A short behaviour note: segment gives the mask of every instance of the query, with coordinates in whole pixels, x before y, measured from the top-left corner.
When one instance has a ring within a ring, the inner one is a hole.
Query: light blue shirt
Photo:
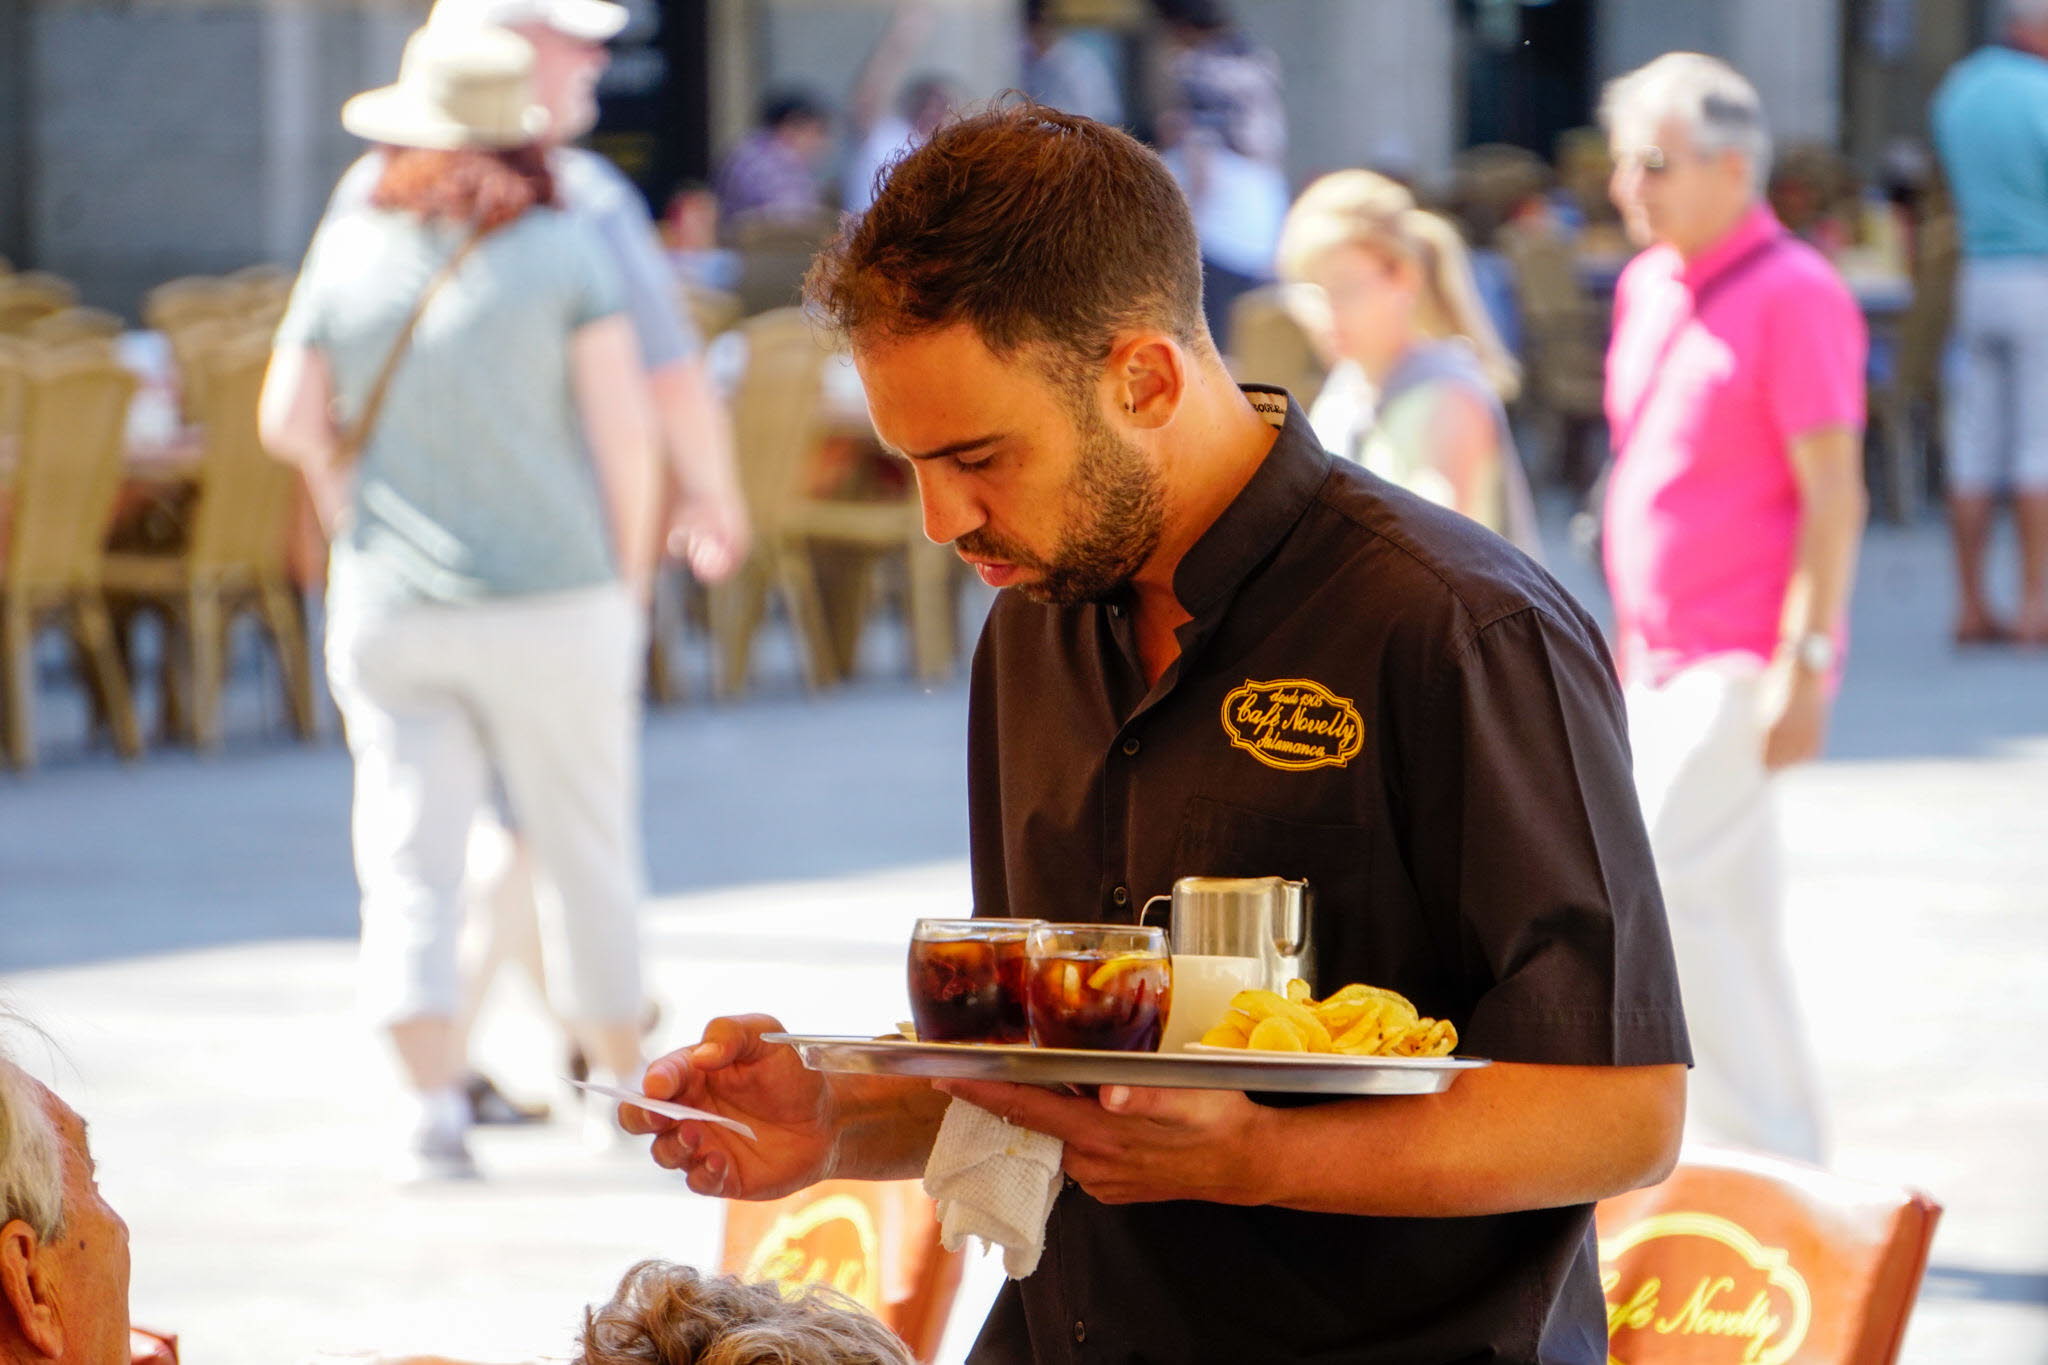
[[[1934,136],[1958,211],[1966,257],[2048,256],[2048,60],[2009,47],[1991,46],[1970,55],[1949,71],[1936,94],[1931,111]]]
[[[329,596],[370,614],[419,602],[457,603],[591,588],[617,578],[601,488],[586,449],[572,391],[569,347],[577,328],[622,311],[622,289],[608,251],[587,223],[555,209],[536,209],[483,239],[433,298],[413,334],[360,459],[348,523],[333,545]],[[426,224],[407,214],[367,209],[331,217],[315,236],[276,342],[320,350],[332,370],[339,421],[354,422],[401,328],[429,281],[467,235],[466,228]]]

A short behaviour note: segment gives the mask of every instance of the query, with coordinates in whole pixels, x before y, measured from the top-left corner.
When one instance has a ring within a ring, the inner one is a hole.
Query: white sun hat
[[[396,84],[358,94],[343,106],[340,120],[348,131],[369,141],[396,146],[442,150],[510,147],[532,142],[548,128],[548,113],[531,98],[532,46],[511,32],[487,28],[439,29],[430,26],[418,30],[406,43]]]
[[[429,26],[481,27],[536,23],[578,39],[596,43],[608,42],[625,28],[631,16],[627,7],[609,0],[436,0],[428,20]]]

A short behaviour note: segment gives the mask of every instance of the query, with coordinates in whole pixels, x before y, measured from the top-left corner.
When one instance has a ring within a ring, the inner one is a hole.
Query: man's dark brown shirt
[[[1459,1028],[1461,1053],[1526,1064],[1639,1065],[1690,1061],[1667,933],[1631,776],[1619,692],[1595,623],[1546,573],[1490,533],[1322,452],[1299,408],[1275,392],[1247,391],[1281,432],[1259,471],[1178,566],[1174,590],[1193,619],[1178,631],[1181,655],[1154,687],[1145,683],[1126,600],[1060,608],[1003,593],[977,648],[969,725],[972,850],[977,914],[1123,923],[1185,875],[1306,877],[1314,889],[1317,994],[1354,980],[1391,987]],[[1332,1361],[1427,1365],[1482,1361],[1605,1364],[1605,1322],[1587,1206],[1477,1218],[1393,1220],[1186,1201],[1105,1207],[1069,1183],[1055,1205],[1039,1270],[1005,1289],[972,1358],[979,1365],[1016,1361]]]

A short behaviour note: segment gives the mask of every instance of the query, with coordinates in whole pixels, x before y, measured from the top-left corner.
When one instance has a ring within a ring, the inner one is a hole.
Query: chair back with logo
[[[1921,1279],[1941,1207],[1915,1191],[1856,1180],[1772,1157],[1689,1148],[1676,1171],[1662,1184],[1603,1201],[1597,1211],[1601,1272],[1608,1306],[1611,1365],[1887,1365],[1896,1359]]]
[[[935,1207],[917,1182],[826,1181],[783,1199],[760,1203],[728,1202],[721,1271],[749,1280],[769,1280],[787,1287],[821,1283],[839,1290],[877,1315],[899,1335],[921,1362],[935,1360],[961,1276],[962,1256],[942,1250]]]

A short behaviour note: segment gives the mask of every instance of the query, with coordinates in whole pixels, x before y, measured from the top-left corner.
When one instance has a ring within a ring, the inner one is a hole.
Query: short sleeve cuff
[[[1504,1062],[1549,1065],[1630,1066],[1691,1064],[1692,1058],[1683,1012],[1675,1007],[1648,1007],[1630,1010],[1517,1008],[1505,1003],[1482,1001],[1459,1039],[1458,1053]]]

